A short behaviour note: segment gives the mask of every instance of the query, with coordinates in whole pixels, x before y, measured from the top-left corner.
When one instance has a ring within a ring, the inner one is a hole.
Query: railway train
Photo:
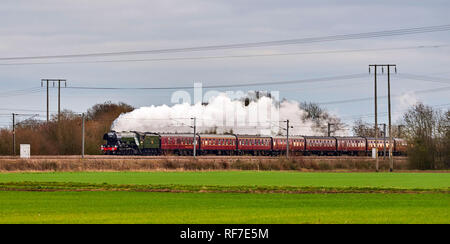
[[[107,155],[193,155],[194,143],[194,138],[193,134],[166,134],[146,132],[138,132],[134,131],[126,132],[118,132],[112,131],[105,134],[103,138],[106,142],[101,148],[102,152]],[[284,136],[272,136],[243,135],[229,134],[224,135],[214,134],[196,134],[196,155],[239,155],[270,156],[285,155],[287,150],[287,138]],[[330,137],[308,136],[289,136],[289,155],[326,155],[330,156],[335,155],[367,156],[372,154],[372,148],[377,147],[380,155],[384,153],[384,145],[386,142],[386,151],[389,151],[389,140],[387,140],[363,137]],[[406,155],[407,144],[404,139],[395,138],[393,141],[393,156]]]

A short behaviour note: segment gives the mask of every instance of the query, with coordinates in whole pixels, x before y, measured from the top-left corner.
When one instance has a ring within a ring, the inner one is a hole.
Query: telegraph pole
[[[65,79],[41,79],[41,87],[44,86],[44,82],[46,82],[47,98],[47,122],[49,122],[49,82],[53,82],[53,87],[55,86],[55,82],[59,83],[58,84],[58,122],[60,121],[61,107],[60,91],[61,89],[61,82],[63,82],[65,83],[65,87],[67,87],[67,83]]]
[[[376,64],[372,65],[369,65],[369,73],[370,71],[370,67],[374,67],[375,69],[375,122],[375,135],[377,140],[377,87],[377,78],[376,80],[377,74],[377,67],[381,67],[382,69],[383,74],[384,72],[384,67],[387,67],[388,87],[388,105],[389,127],[389,148],[390,168],[390,172],[394,171],[393,170],[393,163],[392,150],[393,145],[392,141],[391,116],[391,108],[390,87],[390,68],[393,67],[395,68],[395,72],[397,72],[397,69],[395,64]],[[378,154],[377,156],[377,172],[378,170]]]
[[[389,123],[389,149],[390,167],[390,172],[394,171],[393,170],[393,157],[392,153],[393,147],[392,137],[391,115],[391,106],[390,87],[390,67],[394,67],[395,68],[395,72],[397,73],[397,69],[395,63],[394,65],[390,64],[392,65],[387,65],[388,73],[388,105]]]
[[[378,133],[377,114],[377,66],[379,65],[369,65],[369,74],[372,66],[373,68],[374,66],[374,97],[375,103],[374,101],[375,107],[375,140],[376,156],[375,154],[376,160],[376,172],[380,171],[379,170],[378,148],[377,146],[379,144],[377,143],[378,137]]]
[[[83,112],[82,115],[82,153],[81,151],[82,155],[81,155],[83,159],[85,155],[85,116]]]
[[[15,127],[16,123],[15,122],[15,118],[16,114],[14,113],[12,113],[12,120],[13,132],[12,130],[13,138],[13,144],[12,142],[13,146],[12,144],[13,150],[13,156],[17,155],[16,154],[16,148],[15,143],[16,145],[15,140],[16,142]]]
[[[41,87],[45,86],[44,85],[44,82],[46,82],[46,96],[47,94],[46,99],[47,97],[46,102],[47,111],[46,118],[48,123],[49,121],[49,80],[43,79],[41,79]]]
[[[193,156],[195,159],[196,155],[196,144],[197,146],[196,137],[196,117],[190,119],[193,119],[194,125],[190,128],[193,128],[194,131],[193,136]]]

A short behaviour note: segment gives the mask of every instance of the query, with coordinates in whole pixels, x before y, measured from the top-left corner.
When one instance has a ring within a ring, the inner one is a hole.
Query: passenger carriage
[[[322,137],[310,136],[306,136],[305,139],[306,142],[305,151],[307,154],[324,155],[337,155],[337,145],[336,138],[334,137]]]
[[[161,150],[162,154],[166,155],[170,154],[183,155],[191,155],[193,154],[194,142],[194,138],[193,134],[160,134],[161,146]],[[199,137],[197,134],[196,139],[197,141],[196,150],[200,150],[200,146],[198,142],[199,141]]]
[[[270,137],[261,136],[241,135],[237,135],[238,153],[238,154],[243,155],[243,154],[258,155],[270,155],[272,146],[272,138]]]
[[[301,136],[291,136],[293,137],[289,137],[289,151],[290,155],[303,155],[305,151],[305,138]],[[286,136],[277,136],[273,137],[273,142],[272,153],[275,155],[284,155],[286,154],[287,146],[287,140]]]
[[[366,138],[362,137],[336,137],[337,143],[337,151],[339,155],[344,155],[342,154],[349,155],[366,155],[367,147],[367,145]]]
[[[237,150],[236,139],[236,135],[228,135],[208,134],[199,134],[200,144],[200,154],[204,155],[208,154],[223,155],[233,155]]]
[[[384,150],[386,147],[386,155],[390,154],[389,153],[389,146],[390,148],[389,138],[385,138],[387,139],[385,141],[384,138],[378,138],[377,140],[374,138],[366,138],[367,142],[367,154],[371,156],[372,154],[372,149],[374,148],[378,148],[378,155],[381,156],[384,154]]]

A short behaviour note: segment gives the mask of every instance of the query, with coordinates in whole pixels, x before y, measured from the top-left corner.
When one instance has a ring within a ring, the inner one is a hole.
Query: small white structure
[[[20,144],[20,158],[30,158],[30,144]]]
[[[372,148],[372,158],[376,159],[378,155],[378,148]]]

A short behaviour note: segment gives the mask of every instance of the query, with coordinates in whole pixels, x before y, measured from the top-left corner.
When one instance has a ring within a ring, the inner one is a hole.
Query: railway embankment
[[[278,170],[309,171],[375,171],[375,160],[369,157],[330,157],[326,156],[318,157],[313,156],[297,157],[292,157],[288,159],[284,157],[262,157],[240,156],[201,156],[196,158],[184,156],[111,156],[92,155],[82,158],[79,156],[35,156],[28,159],[22,159],[14,157],[0,157],[0,172],[41,171],[52,171],[56,172],[73,171],[131,171],[186,170],[259,170],[263,171]],[[394,157],[394,166],[395,170],[415,170],[410,168],[406,157]],[[380,158],[380,168],[383,172],[389,169],[389,161]]]

